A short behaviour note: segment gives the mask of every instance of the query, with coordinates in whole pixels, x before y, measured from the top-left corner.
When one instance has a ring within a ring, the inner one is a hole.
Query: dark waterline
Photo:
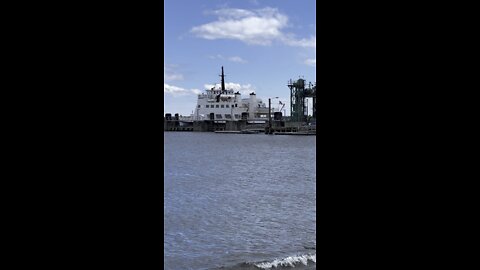
[[[279,136],[260,134],[253,135],[200,133],[165,132],[164,153],[164,265],[166,269],[261,269],[260,266],[266,269],[275,265],[287,267],[289,263],[294,263],[297,269],[315,269],[316,221],[316,197],[315,136]],[[304,266],[301,261],[309,263]]]

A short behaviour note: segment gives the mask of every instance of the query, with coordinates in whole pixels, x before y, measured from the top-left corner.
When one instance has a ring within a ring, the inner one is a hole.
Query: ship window
[[[206,105],[206,108],[209,108],[209,105]]]
[[[224,108],[224,105],[221,105],[221,108]]]
[[[198,108],[202,107],[200,106],[202,105],[198,105]]]
[[[216,118],[218,119],[222,119],[222,115],[220,114],[216,114]]]
[[[237,107],[237,104],[235,104],[235,107]]]
[[[216,105],[216,108],[219,108],[219,105]]]
[[[226,108],[229,108],[229,105],[227,103]]]
[[[235,117],[236,119],[240,119],[240,115],[239,114],[235,114]]]
[[[231,114],[225,114],[225,118],[227,119],[231,119]]]

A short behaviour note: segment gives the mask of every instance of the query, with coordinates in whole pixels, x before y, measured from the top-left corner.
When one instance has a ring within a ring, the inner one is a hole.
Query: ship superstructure
[[[223,65],[222,67],[221,80],[220,86],[215,86],[198,95],[198,101],[193,116],[194,120],[204,120],[227,121],[249,120],[258,123],[265,123],[268,119],[268,108],[259,97],[258,99],[255,93],[253,92],[249,94],[249,98],[243,98],[239,91],[236,92],[232,89],[226,89],[225,84]]]

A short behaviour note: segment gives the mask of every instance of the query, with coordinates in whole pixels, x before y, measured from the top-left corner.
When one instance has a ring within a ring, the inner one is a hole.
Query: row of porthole
[[[168,131],[193,131],[193,128],[169,128]]]
[[[226,105],[226,108],[230,108],[228,104],[225,105],[220,105],[221,106],[217,105],[215,105],[215,108],[220,108],[225,108]],[[214,105],[211,105],[212,106],[208,105],[205,105],[205,108],[209,108],[214,108]],[[235,106],[232,105],[232,108],[235,107],[238,107],[236,103]],[[201,105],[198,105],[198,108],[201,108]]]

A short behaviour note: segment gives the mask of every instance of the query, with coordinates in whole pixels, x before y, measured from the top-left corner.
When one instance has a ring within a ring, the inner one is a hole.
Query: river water
[[[316,264],[316,136],[301,136],[250,134],[225,134],[190,132],[164,132],[164,269],[291,269],[316,269]]]

